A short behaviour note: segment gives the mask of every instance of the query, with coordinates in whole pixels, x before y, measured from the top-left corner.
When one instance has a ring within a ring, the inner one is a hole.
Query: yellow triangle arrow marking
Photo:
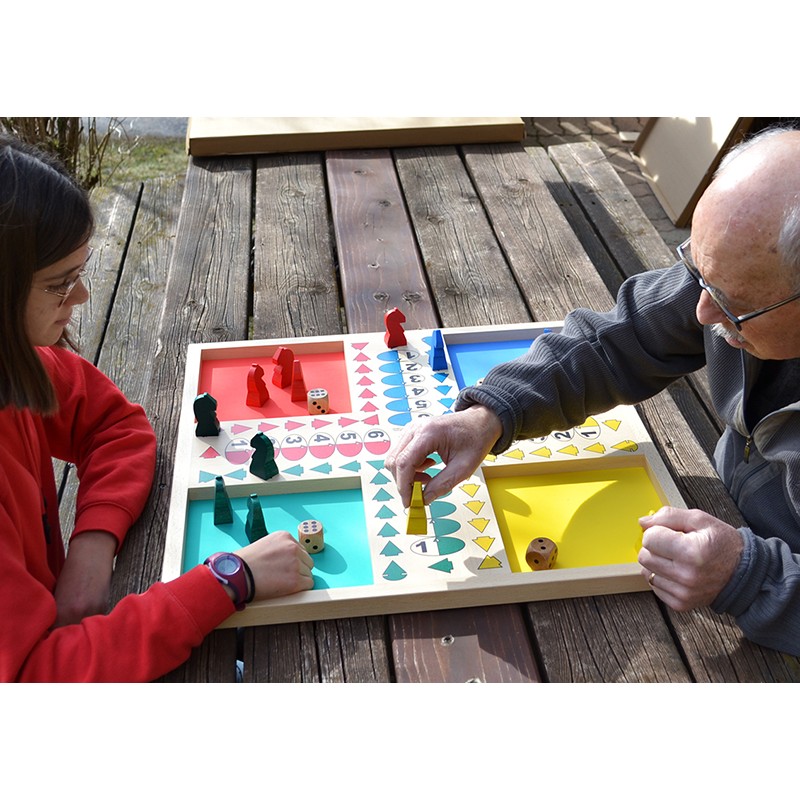
[[[495,537],[487,536],[476,537],[473,541],[482,549],[488,552],[495,540]]]
[[[531,455],[535,455],[546,458],[550,458],[552,456],[552,452],[547,446],[531,452]]]
[[[628,451],[632,452],[638,450],[638,444],[631,440],[626,440],[612,446],[615,449]]]
[[[469,501],[464,504],[471,512],[471,513],[478,514],[480,513],[485,503],[484,501],[476,501]]]
[[[474,527],[481,532],[483,532],[488,524],[489,524],[490,520],[485,518],[478,518],[468,521]]]
[[[460,488],[471,497],[474,497],[481,485],[475,484],[463,484]]]
[[[487,569],[498,568],[502,567],[502,564],[496,557],[487,555],[481,563],[477,569]]]
[[[560,453],[568,455],[577,456],[579,452],[577,446],[573,445],[569,445],[557,451]]]
[[[596,443],[592,445],[585,448],[585,450],[602,454],[606,452],[605,446],[601,443]]]
[[[506,457],[517,459],[520,460],[524,458],[524,452],[518,448],[504,453],[502,454]]]
[[[603,424],[615,431],[617,431],[621,425],[621,420],[606,420]]]

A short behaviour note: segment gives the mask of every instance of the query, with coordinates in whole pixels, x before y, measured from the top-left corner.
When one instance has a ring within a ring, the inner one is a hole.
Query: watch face
[[[239,564],[238,559],[229,554],[225,554],[216,560],[214,566],[219,573],[227,576],[235,574],[239,568]]]

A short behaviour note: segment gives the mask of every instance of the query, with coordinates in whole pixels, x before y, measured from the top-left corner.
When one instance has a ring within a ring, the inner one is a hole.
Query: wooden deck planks
[[[326,192],[324,166],[321,154],[301,154],[293,157],[275,156],[259,158],[256,164],[256,186],[254,232],[253,339],[328,335],[342,332],[339,285],[336,270],[336,259]]]
[[[641,593],[593,597],[576,598],[568,601],[545,601],[527,605],[526,611],[540,647],[545,672],[550,682],[690,682],[691,678],[655,603],[643,601]]]

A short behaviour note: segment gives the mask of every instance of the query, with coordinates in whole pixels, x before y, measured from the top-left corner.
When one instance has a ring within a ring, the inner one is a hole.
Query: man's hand
[[[85,617],[97,614],[103,614],[107,611],[114,558],[117,546],[117,539],[107,532],[83,532],[71,539],[66,560],[55,589],[55,595],[57,610],[56,627],[78,623]]]
[[[385,465],[394,476],[404,507],[409,507],[413,483],[418,480],[426,484],[424,498],[426,504],[446,494],[475,471],[502,434],[502,425],[498,416],[484,406],[476,405],[450,415],[429,418],[405,427],[385,460]],[[428,456],[437,452],[446,466],[432,478],[423,472],[436,462]]]
[[[683,611],[711,604],[730,580],[739,562],[744,546],[741,534],[737,529],[703,511],[664,507],[654,514],[639,520],[644,532],[643,541],[638,560],[645,575],[657,596],[673,609]]]

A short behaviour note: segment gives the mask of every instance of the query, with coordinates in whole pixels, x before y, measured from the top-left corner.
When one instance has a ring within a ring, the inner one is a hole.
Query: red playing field
[[[302,400],[292,401],[292,384],[282,388],[272,383],[273,367],[271,352],[260,357],[203,360],[201,364],[198,394],[208,392],[218,401],[217,414],[220,421],[271,418],[304,415],[308,414],[305,393]],[[327,390],[329,398],[329,414],[347,413],[351,411],[350,395],[343,351],[315,353],[304,352],[294,355],[300,362],[306,391],[321,388]],[[248,390],[247,380],[249,371],[254,363],[260,364],[264,371],[264,380],[270,396],[264,406],[256,408],[246,405]]]

